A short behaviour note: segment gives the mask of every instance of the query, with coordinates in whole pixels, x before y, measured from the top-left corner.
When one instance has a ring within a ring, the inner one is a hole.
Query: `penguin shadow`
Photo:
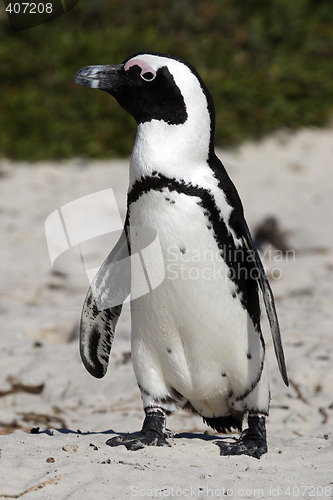
[[[70,434],[87,436],[88,435],[104,435],[119,436],[126,435],[129,433],[123,433],[117,432],[111,429],[106,431],[86,431],[76,430],[65,428],[51,428],[43,430],[39,430],[39,428],[32,428],[30,431],[31,434],[36,434],[40,435],[45,434],[43,435],[53,436],[55,432],[62,434]]]
[[[113,437],[120,436],[128,436],[129,433],[123,432],[117,432],[112,429],[104,431],[88,431],[74,430],[66,428],[50,429],[42,430],[42,431],[37,428],[33,428],[30,432],[32,434],[47,435],[52,437],[55,432],[66,435],[70,434],[87,436],[102,435]],[[199,433],[183,432],[174,434],[168,430],[167,430],[171,435],[166,437],[175,441],[175,445],[178,439],[186,439],[190,440],[195,439],[199,439],[203,441],[212,441],[224,443],[224,442],[229,444],[237,442],[237,438],[232,435],[212,435],[203,433]],[[138,432],[130,433],[131,435],[139,434],[140,431],[136,431]]]
[[[180,432],[182,433],[177,433],[173,435],[172,436],[173,439],[200,439],[204,441],[225,442],[230,444],[231,443],[237,442],[237,438],[232,435],[213,435],[202,433]]]

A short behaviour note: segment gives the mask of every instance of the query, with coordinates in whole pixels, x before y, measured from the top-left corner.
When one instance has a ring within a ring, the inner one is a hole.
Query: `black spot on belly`
[[[175,204],[175,200],[171,200],[169,197],[165,197],[165,200],[169,202],[171,204]]]
[[[237,295],[235,291],[232,292],[232,297],[235,298],[237,297]]]
[[[207,225],[207,229],[210,230],[212,229],[212,226],[211,225]]]
[[[252,355],[249,353],[248,352],[247,357],[249,360],[252,359]]]
[[[172,353],[172,349],[168,347],[167,349],[166,349],[169,354]]]
[[[185,247],[182,246],[179,248],[181,253],[184,254],[185,254],[186,250]]]
[[[226,377],[227,376],[225,372],[222,372],[221,376],[222,374],[222,377]]]

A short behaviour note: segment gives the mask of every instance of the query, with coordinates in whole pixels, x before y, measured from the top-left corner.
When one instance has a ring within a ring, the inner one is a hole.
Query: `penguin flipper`
[[[244,220],[244,242],[248,251],[254,258],[254,263],[258,271],[258,278],[270,326],[274,347],[275,353],[282,378],[285,384],[289,386],[288,376],[287,373],[284,354],[279,325],[273,294],[262,263],[259,255],[255,247],[248,227]]]
[[[128,233],[127,222],[117,243],[98,271],[88,291],[82,310],[80,326],[80,353],[83,363],[90,374],[97,378],[102,378],[106,373],[115,330],[122,308],[123,303],[130,292],[130,247]]]

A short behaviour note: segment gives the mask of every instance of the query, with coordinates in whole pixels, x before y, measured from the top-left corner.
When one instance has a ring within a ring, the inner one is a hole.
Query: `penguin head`
[[[192,136],[192,143],[199,141],[205,142],[209,151],[213,147],[214,125],[214,107],[212,99],[205,85],[196,70],[187,62],[169,55],[154,53],[140,53],[127,58],[122,64],[114,65],[88,66],[79,70],[74,79],[76,83],[105,91],[113,96],[125,110],[133,116],[139,126],[143,124],[152,124],[154,128],[166,131],[166,126],[173,126],[177,128],[176,134],[179,134],[181,128]]]

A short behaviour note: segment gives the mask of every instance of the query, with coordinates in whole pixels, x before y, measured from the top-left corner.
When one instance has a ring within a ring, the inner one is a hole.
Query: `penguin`
[[[270,394],[265,345],[260,326],[259,287],[261,292],[268,317],[278,364],[283,380],[288,387],[288,379],[274,297],[245,219],[242,203],[235,187],[214,150],[215,116],[213,99],[194,66],[179,58],[154,52],[133,54],[118,65],[87,66],[78,71],[74,79],[76,83],[109,93],[137,122],[137,135],[131,156],[126,220],[120,239],[98,271],[83,306],[80,331],[80,352],[85,367],[94,377],[103,377],[106,372],[116,326],[125,298],[137,286],[143,275],[149,280],[163,271],[163,277],[157,287],[149,286],[147,293],[137,294],[131,301],[131,350],[134,370],[141,395],[145,417],[141,431],[113,437],[105,443],[111,447],[123,445],[130,451],[149,446],[169,446],[166,417],[178,409],[188,409],[201,416],[206,424],[219,433],[239,431],[239,438],[231,442],[217,441],[221,455],[248,455],[259,459],[267,451],[266,418],[269,412]],[[140,255],[139,229],[149,228],[156,232],[161,252],[149,252],[149,272],[140,272],[133,266],[134,256]],[[133,256],[130,266],[122,266],[122,277],[116,264],[130,260],[127,256]],[[243,418],[247,418],[247,428],[243,429]]]

